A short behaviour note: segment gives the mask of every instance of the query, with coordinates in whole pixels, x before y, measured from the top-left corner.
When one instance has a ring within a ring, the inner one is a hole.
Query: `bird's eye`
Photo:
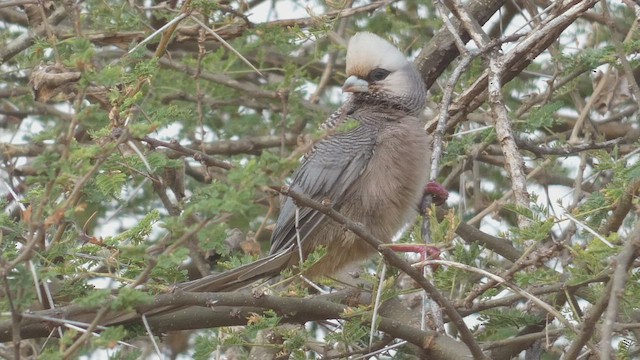
[[[369,81],[375,82],[384,80],[390,73],[390,71],[380,68],[376,68],[369,73],[368,77]]]

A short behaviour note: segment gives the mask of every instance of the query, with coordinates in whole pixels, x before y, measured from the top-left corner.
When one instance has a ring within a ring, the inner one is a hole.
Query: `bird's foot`
[[[446,188],[437,182],[435,181],[429,181],[426,185],[424,189],[424,196],[431,195],[433,203],[438,206],[444,204],[448,198],[449,194]]]
[[[392,250],[398,252],[407,252],[420,254],[420,262],[422,263],[426,260],[430,260],[439,259],[441,252],[439,248],[435,246],[431,245],[421,244],[389,244],[388,247]],[[438,266],[433,264],[432,269],[436,270]],[[424,266],[420,266],[421,269]]]

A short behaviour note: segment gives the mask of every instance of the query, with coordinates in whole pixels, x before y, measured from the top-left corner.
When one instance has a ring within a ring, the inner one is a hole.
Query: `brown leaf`
[[[33,69],[30,77],[30,81],[34,95],[34,97],[37,101],[46,102],[50,100],[59,94],[71,95],[74,89],[73,85],[81,78],[81,73],[71,71],[59,64],[52,65],[40,65]]]
[[[594,100],[594,105],[596,109],[600,114],[604,114],[615,109],[620,105],[626,103],[631,97],[631,93],[629,89],[629,84],[626,77],[621,75],[616,68],[612,68],[605,72],[599,70],[593,74],[593,81],[594,89],[598,86],[600,82],[604,82],[603,91],[597,94]]]
[[[31,224],[31,220],[32,210],[33,210],[31,206],[28,206],[22,213],[22,217],[23,219],[26,224]]]
[[[55,6],[54,1],[47,0],[45,1],[40,1],[39,4],[26,4],[22,6],[24,11],[27,16],[28,22],[32,27],[36,27],[40,25],[43,21],[43,15],[48,16],[55,10]]]
[[[250,238],[240,244],[240,246],[242,250],[245,254],[248,254],[253,256],[257,256],[261,255],[261,247],[259,243],[254,240],[256,239]]]
[[[52,225],[59,224],[64,217],[64,210],[62,209],[57,209],[53,214],[46,218],[44,223],[45,227],[45,229],[51,226]]]
[[[252,313],[247,319],[247,325],[251,325],[259,323],[262,318],[261,316],[255,313]]]

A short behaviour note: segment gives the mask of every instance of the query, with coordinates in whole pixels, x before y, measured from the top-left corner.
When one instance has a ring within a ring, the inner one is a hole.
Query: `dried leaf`
[[[59,94],[71,95],[74,89],[73,86],[81,77],[81,73],[69,71],[67,68],[59,64],[53,65],[39,65],[31,73],[30,81],[34,95],[34,98],[38,101],[47,102],[55,97]]]

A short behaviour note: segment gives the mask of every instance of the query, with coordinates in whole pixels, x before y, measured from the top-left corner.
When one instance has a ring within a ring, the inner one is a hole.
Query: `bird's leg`
[[[389,244],[388,246],[392,251],[407,253],[407,252],[420,254],[420,261],[421,263],[426,260],[435,259],[439,259],[441,252],[438,247],[432,245],[422,244]],[[432,269],[436,271],[437,266],[433,266]]]
[[[429,204],[432,203],[438,206],[444,204],[448,198],[449,194],[447,190],[442,185],[437,182],[432,180],[427,183],[424,189],[423,196],[420,206],[421,213],[425,214]],[[439,259],[441,251],[436,246],[425,244],[390,244],[389,248],[397,252],[411,252],[420,254],[420,261],[423,262],[429,259]],[[432,269],[436,270],[438,266],[433,266]],[[431,199],[427,198],[431,195]]]

